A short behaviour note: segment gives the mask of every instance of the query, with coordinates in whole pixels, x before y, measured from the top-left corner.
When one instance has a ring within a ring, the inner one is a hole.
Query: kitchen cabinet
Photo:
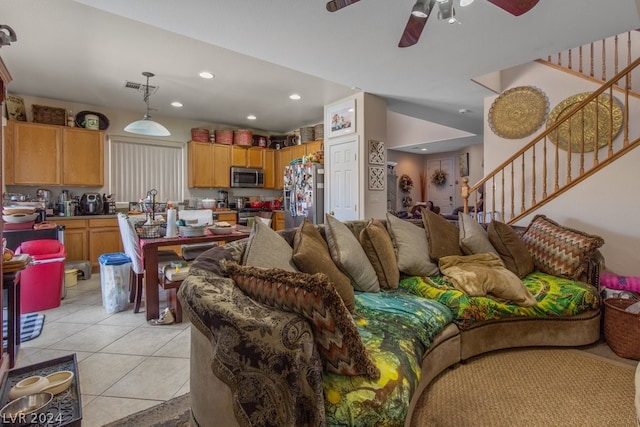
[[[88,226],[89,259],[92,265],[92,269],[99,268],[99,256],[106,253],[123,252],[123,245],[119,228],[118,223],[116,218],[107,218],[103,219],[88,219]]]
[[[273,189],[277,188],[276,185],[276,173],[277,173],[275,157],[276,152],[271,149],[264,149],[264,188]]]
[[[6,87],[12,80],[7,68],[0,57],[0,111],[4,110],[4,106],[6,91]],[[0,378],[4,378],[9,368],[10,357],[4,345],[0,346]],[[4,146],[5,134],[5,128],[1,119],[0,122],[0,160],[3,155],[2,151]],[[10,301],[3,301],[4,296],[4,292],[0,292],[0,307],[5,307],[5,303],[9,305]],[[3,188],[6,183],[6,179],[3,179],[6,173],[0,173],[0,187]],[[4,325],[4,309],[0,311],[0,323]],[[2,267],[2,260],[0,257],[0,270]],[[2,230],[2,224],[0,221],[0,233]],[[3,202],[0,199],[0,208]],[[1,338],[5,338],[4,333]]]
[[[275,171],[274,182],[274,188],[282,190],[283,189],[284,171],[284,164],[282,160],[282,150],[276,150],[275,152],[274,167]]]
[[[304,144],[305,146],[305,154],[310,154],[317,151],[323,151],[323,140],[317,140],[312,142]]]
[[[287,148],[290,150],[291,154],[291,160],[300,159],[306,154],[306,145],[308,144],[302,144],[298,145],[295,145]]]
[[[67,254],[66,261],[70,261],[89,260],[88,230],[87,229],[88,225],[86,220],[80,219],[74,219],[50,218],[48,220],[57,224],[65,226],[64,235],[63,233],[65,250]]]
[[[222,222],[227,222],[230,224],[236,224],[237,222],[237,214],[234,212],[220,212],[219,214],[218,212],[218,217],[217,221]]]
[[[5,158],[6,184],[21,185],[58,185],[91,186],[100,187],[104,185],[104,133],[99,131],[70,128],[60,126],[14,121],[8,121]]]
[[[231,166],[238,167],[243,167],[264,168],[264,159],[263,159],[265,148],[257,147],[247,147],[234,145],[232,147]]]
[[[274,211],[272,217],[272,228],[276,231],[277,231],[285,229],[285,216],[284,211]]]
[[[231,146],[227,145],[204,142],[190,141],[188,144],[188,186],[191,188],[226,188],[230,187]]]

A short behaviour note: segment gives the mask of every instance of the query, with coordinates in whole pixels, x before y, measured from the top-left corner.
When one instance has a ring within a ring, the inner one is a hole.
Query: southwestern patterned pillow
[[[536,215],[522,236],[523,243],[534,259],[536,269],[545,273],[577,280],[586,267],[585,263],[599,247],[603,245],[604,241],[601,237],[589,234],[570,228],[562,226],[543,215]]]
[[[264,269],[228,262],[226,266],[227,272],[239,288],[256,300],[277,309],[294,312],[306,318],[314,330],[314,338],[320,355],[327,371],[350,376],[362,375],[373,380],[380,378],[380,372],[371,359],[363,343],[353,320],[341,298],[325,274],[294,273],[278,269]]]

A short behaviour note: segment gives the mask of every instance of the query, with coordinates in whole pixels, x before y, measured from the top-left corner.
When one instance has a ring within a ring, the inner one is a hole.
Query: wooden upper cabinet
[[[263,149],[264,153],[264,188],[272,189],[276,188],[275,183],[276,185],[275,151],[270,149]]]
[[[306,145],[308,144],[302,144],[298,145],[295,145],[289,148],[291,151],[291,160],[297,159],[301,159],[306,153]]]
[[[104,133],[93,130],[63,128],[63,137],[62,156],[63,160],[62,181],[62,185],[98,186],[102,187],[104,184]]]
[[[323,149],[323,140],[318,140],[304,144],[305,148],[306,154],[309,154],[318,151],[322,151]]]
[[[264,162],[263,158],[265,149],[260,147],[252,147],[236,146],[232,146],[231,162],[231,166],[240,167],[245,167],[264,168]]]
[[[6,183],[17,185],[55,185],[104,186],[104,133],[97,131],[67,128],[60,126],[14,121],[9,121],[6,145],[5,162]]]
[[[62,143],[62,127],[14,121],[9,121],[9,127],[13,128],[8,137],[12,135],[12,139],[7,138],[7,145],[12,146],[6,152],[12,156],[6,158],[6,165],[12,164],[6,172],[13,173],[13,177],[8,179],[6,183],[30,185],[60,185],[62,181],[61,177]]]
[[[231,146],[227,145],[202,142],[190,141],[188,144],[188,186],[191,188],[228,188],[230,184]]]

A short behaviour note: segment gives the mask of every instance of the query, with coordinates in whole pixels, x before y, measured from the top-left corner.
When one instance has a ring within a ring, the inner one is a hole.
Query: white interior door
[[[431,200],[435,206],[440,206],[440,214],[452,214],[454,207],[454,193],[456,172],[454,168],[454,158],[444,158],[442,159],[427,160],[427,200]],[[432,175],[439,169],[443,171],[447,174],[446,184],[442,185],[435,185],[432,181]]]
[[[351,140],[343,142],[333,143],[328,146],[329,155],[325,164],[325,178],[329,177],[328,183],[325,192],[325,198],[328,202],[326,208],[326,212],[333,212],[333,216],[342,221],[355,220],[359,218],[358,194],[360,183],[358,169],[358,140]]]

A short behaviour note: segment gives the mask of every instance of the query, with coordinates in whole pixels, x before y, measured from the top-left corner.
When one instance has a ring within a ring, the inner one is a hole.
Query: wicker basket
[[[33,122],[36,123],[48,124],[64,126],[67,124],[67,114],[65,108],[59,108],[40,105],[32,105]]]
[[[231,145],[233,143],[234,133],[232,130],[216,130],[215,133],[215,142],[219,144]]]
[[[604,300],[605,307],[604,320],[604,335],[607,343],[616,355],[624,358],[640,360],[640,314],[636,314],[625,311],[626,308],[637,302],[636,300],[619,298],[608,298]]]
[[[135,224],[135,228],[139,238],[160,238],[166,236],[166,222],[161,223],[157,224],[145,224],[145,221],[140,221]]]
[[[253,143],[253,135],[252,131],[244,129],[238,129],[235,133],[233,143],[234,145],[251,146]]]
[[[198,128],[192,128],[191,131],[191,140],[193,141],[204,142],[209,142],[209,139],[210,133],[208,129]]]

